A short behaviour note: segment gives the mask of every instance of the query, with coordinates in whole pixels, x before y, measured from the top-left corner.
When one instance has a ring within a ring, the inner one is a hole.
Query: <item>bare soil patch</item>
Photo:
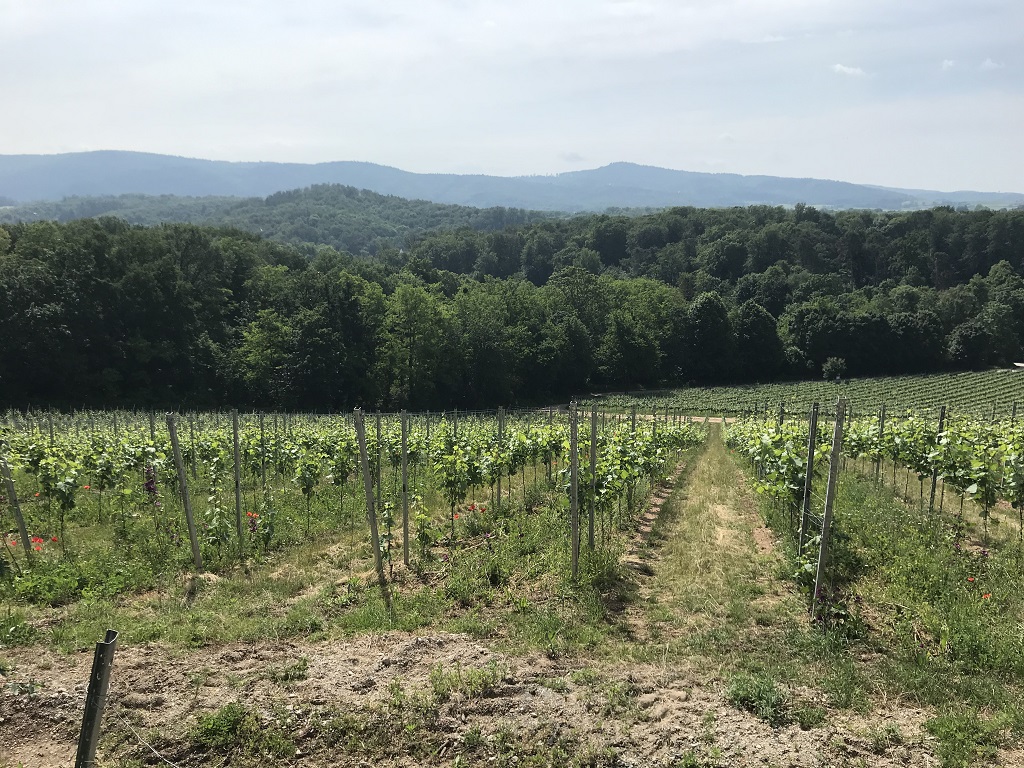
[[[107,749],[152,765],[160,761],[138,740],[160,734],[160,754],[181,766],[216,765],[216,760],[189,747],[183,733],[199,716],[232,702],[243,702],[269,720],[287,713],[297,753],[282,764],[301,766],[421,765],[406,755],[370,756],[325,749],[312,737],[319,714],[387,709],[397,684],[408,694],[430,690],[432,669],[500,670],[498,682],[484,697],[454,696],[440,706],[429,737],[436,746],[438,762],[465,755],[469,765],[516,764],[514,752],[527,756],[536,744],[563,745],[594,758],[594,765],[671,766],[690,756],[721,766],[932,766],[927,737],[920,731],[924,714],[913,709],[874,713],[871,718],[842,716],[805,732],[795,725],[774,728],[727,703],[722,681],[685,666],[551,659],[541,654],[509,656],[467,636],[387,634],[328,644],[240,644],[181,653],[159,646],[128,647],[117,655],[104,730],[119,737]],[[68,657],[24,651],[11,655],[16,668],[9,682],[34,686],[34,692],[5,690],[0,697],[0,764],[30,768],[68,764],[73,757],[91,654]],[[902,743],[881,748],[869,733],[880,723],[898,724]],[[306,665],[305,679],[280,683],[280,671]],[[515,734],[514,747],[498,747],[488,736]],[[478,729],[482,745],[474,745],[471,729]]]

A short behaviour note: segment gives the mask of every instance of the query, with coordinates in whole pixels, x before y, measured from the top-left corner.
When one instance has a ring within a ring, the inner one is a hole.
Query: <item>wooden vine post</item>
[[[596,496],[597,433],[597,412],[596,405],[593,405],[591,413],[590,436],[590,485],[588,519],[588,546],[592,551],[595,546],[595,518]]]
[[[242,511],[241,478],[240,442],[239,427],[239,416],[237,410],[232,410],[233,449],[234,483],[236,522],[236,526],[239,554],[240,559],[244,559],[244,535]]]
[[[813,483],[814,457],[816,448],[817,426],[819,411],[819,403],[815,402],[812,406],[809,418],[809,432],[806,463],[805,483],[801,508],[801,515],[798,539],[798,551],[803,554],[811,505]]]
[[[578,577],[579,568],[580,534],[578,498],[578,423],[576,402],[571,402],[569,408],[570,434],[570,515],[571,537],[571,573],[574,580]]]
[[[11,471],[5,457],[0,456],[0,467],[6,487],[10,505],[13,512],[22,542],[22,547],[27,561],[32,564],[33,552],[30,539],[18,499]]]
[[[406,410],[401,411],[401,476],[402,487],[403,551],[404,565],[409,566],[409,510],[408,487],[408,415]]]
[[[878,435],[879,445],[881,446],[884,433],[886,417],[886,406],[883,401],[879,415],[879,431]],[[876,483],[880,478],[881,470],[883,461],[880,453],[877,461],[875,465],[875,473]]]
[[[929,513],[934,512],[934,505],[937,487],[938,471],[938,467],[934,467],[932,472],[930,494],[929,509]],[[944,404],[940,409],[937,430],[937,440],[940,439],[945,427],[945,421],[947,408]]]
[[[262,491],[266,491],[266,452],[265,429],[265,418],[262,412],[259,415],[260,454],[261,484]]]
[[[820,604],[823,602],[831,527],[841,455],[844,419],[846,402],[841,397],[836,403],[836,417],[829,463],[829,472],[826,492],[818,559],[815,578],[814,591],[812,595],[811,618],[816,620]]]
[[[364,415],[361,409],[355,409],[354,414],[354,420],[365,491],[367,519],[370,531],[371,545],[374,555],[375,569],[384,600],[390,614],[392,610],[391,601],[384,570],[374,500],[373,478],[369,462],[366,439]]]
[[[497,436],[499,456],[502,452],[502,445],[504,434],[504,407],[499,407],[497,413]],[[502,480],[503,470],[500,466],[497,478],[497,496],[496,511],[500,510],[501,506],[502,492]]]
[[[179,481],[179,489],[185,513],[194,562],[197,572],[202,572],[203,568],[202,560],[188,488],[186,472],[182,458],[177,432],[174,414],[168,413],[165,417],[172,446],[172,450]]]
[[[377,410],[375,416],[375,434],[376,440],[374,472],[374,482],[376,490],[376,508],[380,508],[382,501],[382,484],[381,480],[382,474],[382,431],[381,412]]]

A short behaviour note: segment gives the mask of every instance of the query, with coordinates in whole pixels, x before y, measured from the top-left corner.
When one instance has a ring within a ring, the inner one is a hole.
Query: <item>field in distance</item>
[[[843,379],[840,383],[825,380],[713,387],[692,387],[680,389],[608,394],[587,401],[603,408],[648,410],[668,408],[679,409],[692,413],[733,414],[765,409],[776,409],[783,402],[787,412],[803,412],[816,401],[823,405],[834,402],[840,395],[848,400],[855,413],[874,412],[884,403],[890,413],[906,410],[923,411],[945,405],[957,412],[985,416],[1009,416],[1013,411],[1015,402],[1024,402],[1024,370],[994,369],[980,372],[961,372],[892,377]]]

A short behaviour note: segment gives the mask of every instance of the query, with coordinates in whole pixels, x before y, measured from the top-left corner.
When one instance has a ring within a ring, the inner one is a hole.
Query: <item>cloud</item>
[[[569,152],[563,152],[559,154],[560,159],[569,163],[581,163],[586,162],[586,158],[582,155],[576,152],[571,151]]]
[[[831,68],[833,72],[846,76],[857,77],[862,77],[867,73],[861,68],[848,66],[841,64],[834,64]]]
[[[983,71],[990,71],[997,70],[1003,68],[1002,64],[995,61],[991,58],[986,58],[982,63],[979,68]]]
[[[941,67],[942,71],[948,71],[952,69],[955,65],[955,61],[951,59],[946,59],[942,61]]]

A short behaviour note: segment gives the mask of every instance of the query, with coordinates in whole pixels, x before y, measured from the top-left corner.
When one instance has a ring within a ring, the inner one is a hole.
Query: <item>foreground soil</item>
[[[108,706],[107,730],[117,735],[103,746],[151,765],[162,762],[140,742],[154,733],[166,734],[157,751],[178,765],[221,765],[221,759],[193,749],[172,735],[204,713],[238,700],[256,709],[267,723],[279,723],[296,738],[296,753],[285,760],[267,759],[266,765],[339,766],[450,764],[461,754],[464,765],[513,765],[557,748],[559,755],[587,756],[591,765],[654,766],[685,765],[692,755],[704,765],[741,766],[937,766],[920,728],[925,713],[910,709],[879,710],[866,717],[842,715],[806,731],[796,725],[774,728],[726,702],[723,684],[700,670],[651,664],[593,663],[553,660],[539,654],[511,658],[469,638],[455,635],[412,636],[395,634],[321,645],[283,644],[240,645],[180,654],[161,647],[128,648],[118,653]],[[0,699],[0,761],[29,768],[72,764],[92,654],[70,657],[24,652],[13,655],[17,670],[12,679],[35,690],[6,691]],[[435,750],[436,758],[359,753],[359,749],[324,749],[311,734],[319,715],[383,711],[392,705],[396,680],[407,694],[429,690],[432,668],[497,669],[501,677],[486,695],[472,697],[456,693],[440,707],[430,733],[420,735]],[[899,727],[903,744],[881,747],[868,734],[887,725]],[[307,659],[306,680],[274,683],[279,671],[302,666]],[[468,747],[470,729],[478,729],[483,743]]]

